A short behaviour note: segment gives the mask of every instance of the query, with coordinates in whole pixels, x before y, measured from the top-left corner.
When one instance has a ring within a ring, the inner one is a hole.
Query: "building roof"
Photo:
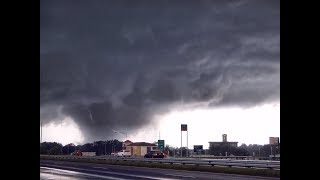
[[[132,143],[127,146],[158,146],[156,144],[144,142],[134,142],[136,143]]]
[[[129,140],[125,140],[127,141],[124,141],[124,143],[131,143],[133,142]]]

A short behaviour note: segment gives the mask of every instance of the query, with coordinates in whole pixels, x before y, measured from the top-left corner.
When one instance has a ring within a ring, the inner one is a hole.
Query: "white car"
[[[122,150],[118,152],[116,156],[119,157],[130,157],[131,156],[131,152],[128,150]]]

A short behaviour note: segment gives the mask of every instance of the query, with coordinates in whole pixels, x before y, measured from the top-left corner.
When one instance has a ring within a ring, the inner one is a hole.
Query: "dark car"
[[[165,154],[163,152],[159,151],[149,151],[148,153],[144,155],[144,158],[164,158],[165,156]]]

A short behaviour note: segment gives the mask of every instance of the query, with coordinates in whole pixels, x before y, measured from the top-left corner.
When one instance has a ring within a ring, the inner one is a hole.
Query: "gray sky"
[[[70,117],[77,125],[84,137],[84,141],[91,141],[113,136],[112,129],[120,129],[130,133],[135,133],[142,127],[148,127],[153,124],[157,116],[165,115],[176,110],[245,108],[246,109],[266,104],[279,103],[280,89],[280,6],[278,0],[258,1],[235,0],[223,1],[163,1],[159,2],[141,1],[46,1],[41,1],[40,16],[40,118],[45,124],[61,122],[65,117]]]

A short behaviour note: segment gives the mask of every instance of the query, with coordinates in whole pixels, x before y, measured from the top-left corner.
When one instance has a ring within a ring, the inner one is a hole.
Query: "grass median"
[[[101,159],[62,159],[54,157],[46,156],[40,156],[40,160],[54,160],[65,161],[76,162],[93,163],[104,164],[117,165],[134,166],[138,167],[159,168],[168,169],[183,170],[194,171],[207,172],[220,173],[233,174],[246,175],[257,176],[276,177],[280,177],[280,170],[266,169],[244,168],[230,167],[208,166],[185,165],[175,164],[167,164],[152,162],[154,163],[139,161],[127,161],[120,159],[109,159],[105,160]]]

